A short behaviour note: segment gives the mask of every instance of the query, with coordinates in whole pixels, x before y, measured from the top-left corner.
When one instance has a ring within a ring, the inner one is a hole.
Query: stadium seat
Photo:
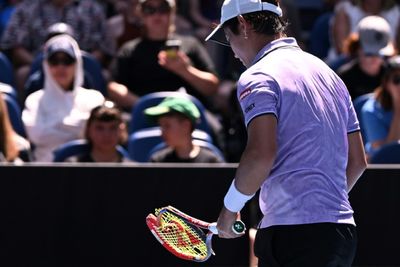
[[[208,133],[211,137],[213,134],[205,116],[205,108],[201,102],[196,98],[188,94],[174,91],[175,92],[158,92],[152,93],[142,96],[132,110],[132,117],[129,129],[130,133],[146,128],[153,127],[157,126],[157,123],[149,120],[143,112],[147,108],[159,104],[164,98],[169,97],[187,97],[196,105],[200,112],[200,122],[194,127]]]
[[[394,142],[386,144],[379,148],[374,152],[372,154],[369,161],[372,164],[399,164],[400,162],[400,143],[397,141]]]
[[[194,144],[204,148],[208,149],[213,152],[223,160],[221,161],[225,161],[224,155],[223,155],[222,151],[211,143],[203,140],[194,139],[193,142]],[[166,144],[163,142],[155,146],[149,153],[149,158],[148,156],[149,160],[153,154],[165,148],[166,148]]]
[[[102,68],[100,64],[94,56],[87,52],[81,50],[82,56],[83,66],[85,73],[85,80],[90,84],[90,88],[98,90],[105,96],[107,96],[107,92],[106,83],[105,79],[102,73]],[[30,72],[30,76],[36,73],[40,70],[42,72],[43,53],[41,51],[35,58],[31,66]],[[43,79],[42,82],[38,89],[40,89],[43,85]]]
[[[129,136],[128,145],[128,152],[132,160],[139,162],[148,162],[150,157],[150,153],[154,147],[163,142],[161,135],[161,131],[160,127],[152,127],[136,131]],[[207,133],[199,129],[195,129],[192,134],[193,139],[198,140],[202,140],[211,143],[212,141],[211,136]]]
[[[2,94],[3,97],[7,106],[8,114],[9,112],[10,121],[12,125],[14,130],[20,135],[26,138],[26,134],[24,125],[22,119],[22,115],[20,107],[16,99],[13,97],[7,94]]]
[[[373,93],[367,93],[369,94],[365,94],[358,97],[353,100],[353,105],[359,121],[360,125],[361,134],[363,138],[364,144],[366,143],[365,132],[363,125],[364,125],[362,121],[361,112],[363,106],[367,101],[373,97]]]
[[[8,84],[12,86],[15,86],[14,81],[14,73],[12,65],[10,61],[7,57],[6,55],[1,52],[0,53],[0,82],[2,82]]]
[[[77,156],[81,154],[88,153],[90,146],[87,141],[88,140],[82,139],[76,139],[78,140],[73,140],[63,144],[57,148],[53,151],[53,162],[63,162],[68,158],[73,156]],[[117,146],[117,149],[120,154],[129,159],[129,155],[127,151],[121,146]]]

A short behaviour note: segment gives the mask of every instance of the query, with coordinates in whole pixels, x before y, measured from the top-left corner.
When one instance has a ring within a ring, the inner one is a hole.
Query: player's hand
[[[240,213],[231,212],[224,207],[223,207],[221,211],[217,222],[218,236],[222,238],[236,238],[241,236],[245,234],[245,230],[242,234],[237,234],[233,232],[232,227],[235,222],[235,221],[240,220]]]

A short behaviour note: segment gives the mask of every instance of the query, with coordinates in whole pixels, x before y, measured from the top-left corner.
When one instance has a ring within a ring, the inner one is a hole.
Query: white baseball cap
[[[259,0],[225,0],[221,8],[221,17],[220,24],[206,37],[205,41],[209,40],[224,45],[229,45],[225,37],[222,27],[225,22],[239,15],[244,14],[260,11],[268,11],[272,12],[281,17],[282,15],[282,10],[279,6]]]
[[[368,16],[359,21],[357,27],[361,48],[365,54],[371,55],[390,56],[395,55],[395,50],[392,42],[390,25],[385,19],[379,16]]]

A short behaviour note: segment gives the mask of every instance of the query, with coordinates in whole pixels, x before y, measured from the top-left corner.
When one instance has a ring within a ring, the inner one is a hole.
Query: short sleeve
[[[360,130],[360,126],[358,117],[353,104],[350,98],[349,97],[348,104],[348,116],[347,129],[347,133],[350,133],[355,132]]]
[[[237,96],[244,116],[246,128],[252,120],[260,115],[271,114],[275,115],[279,120],[279,100],[280,92],[279,87],[275,81],[270,77],[264,74],[260,73],[258,74],[254,74],[242,76],[238,84]]]

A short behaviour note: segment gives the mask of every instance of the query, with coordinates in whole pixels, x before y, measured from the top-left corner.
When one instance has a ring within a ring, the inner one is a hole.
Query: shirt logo
[[[250,104],[247,108],[246,106],[245,113],[251,112],[250,111],[255,107],[255,103]]]
[[[245,98],[250,94],[252,90],[249,88],[246,89],[240,93],[239,98],[240,102],[241,101]]]

